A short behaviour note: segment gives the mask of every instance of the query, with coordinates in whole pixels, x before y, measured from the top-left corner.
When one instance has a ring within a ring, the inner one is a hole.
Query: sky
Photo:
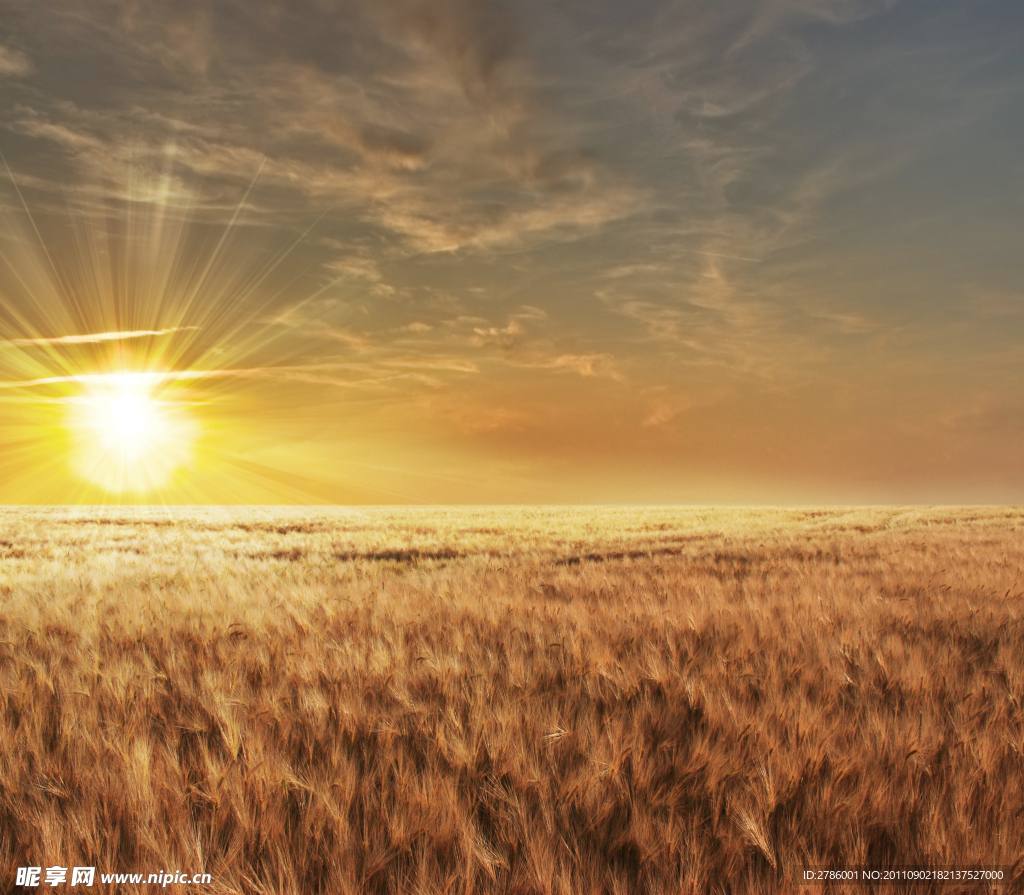
[[[1024,503],[1024,6],[1019,0],[355,0],[0,0],[0,503],[721,503]]]

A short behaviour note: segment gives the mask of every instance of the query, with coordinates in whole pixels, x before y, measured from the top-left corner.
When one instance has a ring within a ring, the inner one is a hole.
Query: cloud
[[[836,25],[847,25],[887,11],[895,5],[898,0],[758,0],[754,7],[755,11],[748,24],[731,48],[731,52],[737,51],[752,43],[778,32],[787,23],[803,18],[814,18]]]
[[[354,332],[348,328],[323,324],[312,329],[313,333],[319,337],[342,343],[356,350],[364,350],[370,347],[373,343],[370,339],[363,335]]]
[[[524,333],[524,329],[521,323],[513,317],[505,327],[474,327],[471,342],[478,347],[495,347],[507,350],[514,348],[518,343],[518,337]]]
[[[333,300],[305,301],[283,309],[265,321],[268,325],[297,331],[310,338],[324,341],[340,343],[360,352],[366,351],[373,347],[375,343],[373,339],[348,327],[332,323],[328,318],[337,312],[337,305]]]
[[[379,295],[394,295],[396,291],[394,287],[384,281],[378,262],[367,254],[363,253],[358,255],[351,254],[333,259],[325,264],[325,268],[328,272],[348,281],[360,282],[368,285],[373,293]]]
[[[93,373],[58,375],[22,380],[0,380],[0,390],[22,390],[62,384],[103,385],[111,382],[128,380],[155,389],[172,382],[236,379],[289,379],[295,381],[339,383],[335,378],[324,379],[325,375],[347,370],[354,372],[368,372],[372,369],[365,365],[358,365],[330,363],[310,363],[293,365],[275,365],[204,370],[156,371],[120,373]]]
[[[154,330],[114,331],[110,332],[52,337],[24,338],[18,338],[6,340],[5,344],[22,347],[76,344],[88,344],[112,341],[119,341],[172,334],[178,332],[199,329],[194,326],[185,326]]]
[[[414,51],[421,46],[431,49],[452,71],[470,98],[477,102],[492,103],[505,99],[508,88],[500,83],[500,68],[511,61],[519,35],[518,23],[512,14],[509,6],[488,0],[399,0],[389,3],[372,3],[369,8],[386,23],[385,34],[397,36],[399,42]]]
[[[0,77],[16,77],[28,75],[34,70],[30,59],[22,52],[0,45]]]
[[[885,332],[892,333],[892,328],[883,326],[881,321],[872,319],[863,314],[857,313],[832,311],[822,308],[822,309],[809,309],[809,316],[820,319],[837,328],[844,333],[852,335]]]
[[[537,360],[523,364],[537,368],[573,371],[584,377],[591,377],[603,375],[613,379],[623,379],[614,366],[614,360],[609,354],[590,354],[586,355],[568,354],[562,354],[552,358],[541,360]]]
[[[236,374],[243,375],[249,371],[213,371],[206,371],[119,373],[97,373],[57,375],[24,380],[12,380],[0,381],[0,389],[31,389],[44,386],[73,383],[87,385],[94,384],[103,385],[115,381],[131,381],[138,384],[144,384],[154,388],[167,382],[181,380],[191,380],[207,378],[221,378],[228,375]]]
[[[93,84],[94,95],[107,98],[90,109],[65,99],[47,104],[37,94],[21,104],[10,126],[22,135],[59,146],[94,193],[100,181],[111,196],[129,196],[125,180],[140,168],[166,169],[203,191],[194,197],[195,211],[223,209],[225,186],[240,192],[258,169],[262,189],[287,190],[309,205],[330,205],[383,232],[401,254],[481,250],[576,238],[635,211],[642,200],[633,186],[561,134],[558,120],[533,87],[532,63],[521,42],[519,21],[510,5],[489,0],[257,1],[242,18],[227,4],[118,3],[35,19],[57,54],[72,47],[102,54],[121,80]],[[386,292],[372,259],[340,259],[334,263]],[[254,201],[246,217],[260,214]]]
[[[464,373],[479,373],[479,367],[475,362],[457,357],[444,357],[424,355],[417,356],[399,357],[381,359],[378,363],[383,367],[423,370],[446,371]]]

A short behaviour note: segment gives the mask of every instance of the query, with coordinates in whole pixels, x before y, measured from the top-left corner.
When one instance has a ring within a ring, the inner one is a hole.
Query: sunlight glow
[[[113,493],[154,491],[167,483],[175,471],[188,463],[197,430],[195,423],[180,406],[157,396],[161,380],[157,374],[127,374],[90,377],[85,387],[85,394],[71,401],[70,427],[76,442],[74,464],[77,472],[89,481]]]

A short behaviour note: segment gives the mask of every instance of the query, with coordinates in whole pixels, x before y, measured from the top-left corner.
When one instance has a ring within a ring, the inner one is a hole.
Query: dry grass
[[[790,891],[803,864],[887,863],[944,865],[983,862],[1012,866],[1017,880],[1004,891],[1024,891],[1024,510],[375,509],[366,511],[7,509],[0,522],[0,888],[22,864],[94,865],[101,871],[206,870],[215,882],[204,891],[242,893],[645,893]]]

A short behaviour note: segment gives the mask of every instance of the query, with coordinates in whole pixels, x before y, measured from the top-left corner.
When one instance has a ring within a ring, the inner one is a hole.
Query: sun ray
[[[171,144],[154,172],[143,153],[128,165],[124,187],[108,194],[98,204],[87,197],[65,197],[65,215],[46,205],[40,214],[5,159],[1,160],[13,193],[0,247],[0,386],[6,415],[1,438],[13,476],[18,466],[38,469],[41,456],[67,466],[87,498],[123,502],[210,499],[193,487],[196,476],[238,499],[257,482],[231,459],[232,433],[251,426],[234,407],[250,400],[231,380],[272,379],[291,352],[282,349],[282,329],[264,318],[282,295],[308,292],[282,264],[310,235],[324,215],[296,229],[296,238],[283,250],[264,254],[259,246],[242,249],[235,237],[266,159],[248,184],[214,240],[206,239],[218,209],[203,203],[200,183],[193,188],[179,182]]]

